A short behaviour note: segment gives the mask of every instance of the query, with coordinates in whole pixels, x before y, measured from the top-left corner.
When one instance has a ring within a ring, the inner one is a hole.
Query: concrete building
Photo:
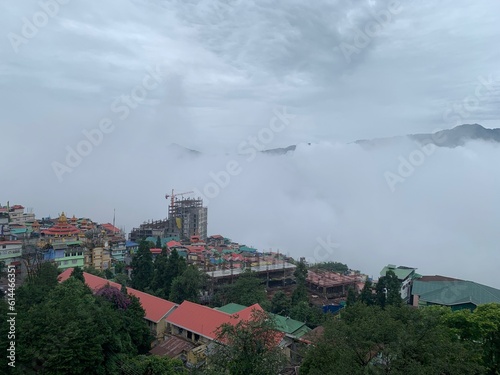
[[[110,249],[103,247],[95,247],[85,252],[85,267],[89,266],[93,267],[98,270],[104,271],[112,267],[111,260]]]
[[[127,246],[125,241],[120,241],[120,242],[112,244],[111,247],[111,257],[114,263],[115,262],[124,262],[125,258],[128,254]]]
[[[198,236],[203,241],[207,241],[207,215],[208,211],[207,207],[203,207],[203,199],[184,198],[180,199],[177,198],[172,200],[169,207],[168,224],[164,236],[173,236],[178,235],[183,240],[189,240],[193,236]]]
[[[22,258],[22,241],[14,240],[3,240],[0,237],[0,261],[2,261],[6,267],[12,265],[16,267],[16,274],[21,274]]]
[[[33,222],[35,219],[35,214],[31,212],[25,212],[25,208],[21,205],[13,205],[15,206],[7,207],[9,211],[9,218],[11,223],[14,224],[24,224],[27,222]]]
[[[309,270],[306,280],[306,286],[311,292],[322,297],[327,300],[346,297],[349,288],[358,291],[358,284],[364,280],[364,275],[344,275],[340,273],[321,270],[313,271]]]

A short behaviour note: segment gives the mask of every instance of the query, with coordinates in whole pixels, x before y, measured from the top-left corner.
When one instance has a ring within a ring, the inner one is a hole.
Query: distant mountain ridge
[[[386,146],[405,139],[410,139],[424,145],[431,143],[439,147],[444,147],[453,148],[465,145],[469,141],[477,140],[500,143],[500,128],[496,128],[492,129],[486,128],[479,124],[463,124],[450,129],[443,130],[433,133],[411,134],[403,136],[398,136],[381,138],[377,138],[369,140],[358,140],[351,142],[367,148]],[[291,145],[287,147],[268,149],[260,152],[270,155],[283,155],[296,150],[297,145]],[[175,149],[182,150],[194,156],[200,156],[203,154],[199,151],[190,149],[177,144],[170,144]],[[311,143],[306,144],[311,146]]]
[[[416,141],[424,145],[429,144],[433,144],[439,147],[444,147],[453,148],[465,145],[468,141],[477,140],[500,143],[500,128],[491,129],[485,128],[479,124],[463,124],[450,129],[442,130],[434,133],[422,134],[412,134],[404,136],[400,136],[367,140],[357,140],[354,143],[364,146],[381,146],[399,140],[406,138]]]

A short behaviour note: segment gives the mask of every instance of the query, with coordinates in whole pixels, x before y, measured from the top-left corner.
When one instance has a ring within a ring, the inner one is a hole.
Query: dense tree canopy
[[[171,301],[179,304],[186,300],[193,302],[198,303],[200,299],[200,293],[206,282],[204,273],[200,272],[195,266],[191,265],[181,274],[183,275],[178,276],[173,280],[169,298]]]
[[[286,358],[278,345],[281,340],[281,335],[275,330],[276,326],[272,317],[267,313],[260,311],[254,311],[251,319],[247,321],[240,321],[235,324],[231,323],[227,323],[218,328],[217,333],[217,342],[221,343],[214,348],[212,354],[209,358],[209,367],[206,372],[210,374],[247,375],[276,375],[286,365]]]
[[[150,249],[152,244],[144,240],[140,242],[138,252],[134,256],[131,263],[132,270],[131,279],[131,283],[133,288],[143,291],[150,287],[154,272],[152,256]]]
[[[343,310],[340,319],[330,319],[325,326],[324,336],[317,345],[309,350],[301,368],[301,374],[316,374],[339,373],[357,374],[434,375],[483,374],[483,369],[477,361],[478,351],[473,345],[459,341],[458,336],[443,322],[448,310],[439,309],[415,309],[405,306],[388,306],[384,309],[378,306],[370,306],[358,303]]]
[[[61,283],[57,282],[57,268],[46,262],[34,276],[18,289],[16,309],[20,312],[17,316],[16,339],[16,367],[9,371],[14,374],[96,374],[117,375],[126,373],[123,367],[128,363],[135,363],[136,355],[148,353],[152,339],[150,331],[144,319],[145,313],[137,298],[124,294],[116,288],[105,286],[94,294],[80,279],[78,270],[74,276]],[[6,323],[2,318],[0,344],[2,351],[6,351]],[[162,365],[170,366],[174,372],[163,372],[169,374],[184,373],[171,364],[169,359],[164,359]],[[159,366],[147,364],[142,375],[162,372],[147,372]],[[7,307],[4,301],[0,301],[0,311],[5,312]],[[5,365],[5,358],[1,358],[0,365]]]
[[[257,276],[255,272],[250,271],[246,271],[239,275],[238,279],[232,284],[220,288],[215,297],[216,303],[220,305],[223,305],[230,302],[248,306],[258,303],[266,310],[270,309],[270,304],[267,298],[265,287],[262,282]]]

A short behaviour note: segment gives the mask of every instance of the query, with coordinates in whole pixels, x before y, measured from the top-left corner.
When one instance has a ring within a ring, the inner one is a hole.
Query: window
[[[72,264],[76,264],[77,262],[77,260],[72,260]]]

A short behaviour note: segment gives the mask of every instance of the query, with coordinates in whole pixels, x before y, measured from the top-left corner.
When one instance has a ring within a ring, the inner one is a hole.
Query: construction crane
[[[174,201],[176,196],[180,196],[188,194],[192,194],[195,192],[191,191],[180,193],[175,193],[174,195],[174,189],[172,189],[171,195],[166,194],[165,197],[165,199],[168,199],[170,196],[171,202],[170,208],[174,206]]]

